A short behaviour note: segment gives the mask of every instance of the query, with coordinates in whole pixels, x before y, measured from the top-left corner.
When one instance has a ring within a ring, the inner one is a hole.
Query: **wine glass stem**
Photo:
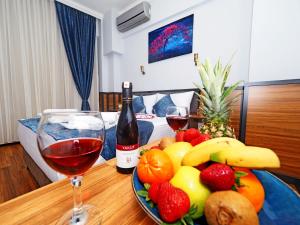
[[[82,209],[83,203],[82,205],[81,188],[81,183],[82,177],[80,176],[75,176],[71,178],[71,182],[73,189],[73,205],[74,203],[73,210],[73,215],[72,219],[75,220],[76,220],[81,216],[83,212],[83,207]]]

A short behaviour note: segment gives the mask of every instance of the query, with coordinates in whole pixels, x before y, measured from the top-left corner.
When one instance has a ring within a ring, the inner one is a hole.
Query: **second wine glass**
[[[188,116],[188,111],[187,107],[179,106],[169,106],[166,111],[166,118],[169,125],[175,132],[180,130],[184,128],[187,124],[189,115]]]

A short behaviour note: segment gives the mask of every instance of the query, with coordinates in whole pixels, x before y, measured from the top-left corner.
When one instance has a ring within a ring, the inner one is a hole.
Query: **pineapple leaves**
[[[202,111],[203,115],[207,117],[208,116],[211,114],[210,111],[206,106],[203,105],[199,107]]]
[[[202,86],[194,83],[195,86],[202,92],[196,93],[199,98],[200,104],[199,108],[204,116],[206,121],[214,123],[228,123],[229,117],[231,111],[230,107],[234,103],[239,100],[240,95],[236,96],[231,96],[232,93],[238,86],[242,81],[237,82],[227,88],[225,88],[229,75],[232,66],[231,66],[230,62],[223,67],[220,58],[213,67],[207,58],[203,63],[198,63],[197,67],[202,82]]]
[[[212,107],[212,101],[211,103],[210,99],[203,95],[199,95],[202,100],[203,100],[205,105],[210,108]]]
[[[234,103],[238,101],[239,101],[239,100],[241,96],[241,94],[239,94],[233,97],[234,98],[229,98],[229,96],[223,100],[221,102],[221,108],[229,107],[230,106]]]
[[[222,89],[222,92],[224,92],[225,85],[228,78],[229,72],[230,74],[231,66],[232,65],[227,64],[224,69],[222,73],[223,75],[223,81],[221,89]]]
[[[201,96],[205,97],[209,102],[210,100],[209,101],[210,98],[205,91],[204,93],[203,91],[203,95],[201,94],[196,93],[196,94],[199,98],[199,102],[201,103],[202,101],[201,102],[202,97]]]
[[[205,97],[209,98],[209,96],[207,92],[204,90],[206,89],[204,89],[199,85],[195,83],[194,84],[201,92]],[[195,92],[196,96],[197,94],[200,99],[200,94],[199,94]]]
[[[240,100],[241,96],[241,94],[238,94],[238,95],[229,100],[229,102],[228,106],[232,106],[232,105]]]
[[[210,95],[212,100],[213,109],[217,112],[220,110],[220,106],[222,94],[220,88],[220,87],[221,86],[216,85],[212,86],[212,87]]]
[[[217,76],[221,73],[222,69],[222,65],[220,61],[220,58],[219,58],[217,63],[216,64],[214,68],[214,72],[215,76]]]
[[[209,76],[211,73],[210,62],[208,58],[206,58],[205,61],[205,63],[203,64],[206,71]]]
[[[237,86],[243,81],[239,81],[237,82],[231,86],[226,89],[223,94],[221,100],[223,100],[230,95],[233,91],[234,90],[238,87]]]
[[[209,92],[210,88],[209,78],[208,74],[205,69],[203,64],[202,64],[198,67],[199,71],[199,74],[203,85],[205,89]]]

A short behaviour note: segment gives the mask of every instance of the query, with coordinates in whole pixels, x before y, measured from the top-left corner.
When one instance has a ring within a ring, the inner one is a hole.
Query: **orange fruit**
[[[237,187],[237,191],[245,197],[252,203],[255,208],[256,212],[259,212],[263,205],[265,197],[265,192],[263,186],[254,173],[252,173],[249,169],[243,168],[234,168],[235,171],[242,171],[247,173],[247,175],[240,178],[241,187]]]
[[[166,181],[168,181],[173,177],[174,173],[173,165],[171,160],[167,154],[167,153],[157,149],[151,149],[142,155],[137,166],[137,173],[140,180],[144,183],[158,183]]]

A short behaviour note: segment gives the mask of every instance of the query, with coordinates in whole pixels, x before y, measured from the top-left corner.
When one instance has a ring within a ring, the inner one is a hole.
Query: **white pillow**
[[[64,112],[77,112],[80,110],[76,109],[46,109],[42,112],[45,113],[49,113]]]
[[[52,123],[62,123],[67,121],[69,116],[70,115],[64,114],[66,115],[61,114],[63,115],[59,115],[51,116],[53,117],[49,118],[49,122]],[[79,110],[77,109],[47,109],[43,110],[44,115],[46,113],[62,113],[66,112],[64,113],[71,112],[79,112]],[[37,113],[39,114],[37,115],[41,117],[42,115],[41,113]]]
[[[85,129],[92,130],[96,130],[100,129],[104,127],[103,121],[98,118],[91,116],[72,116],[70,115],[67,121],[68,122],[64,122],[60,123],[60,124],[68,129],[78,129],[87,130]]]
[[[119,113],[117,112],[101,112],[101,115],[103,119],[105,124],[105,128],[108,129],[112,127],[113,126],[117,125],[119,116]]]
[[[104,121],[111,122],[116,122],[114,121],[118,120],[118,112],[101,112],[101,115]]]
[[[188,91],[190,92],[176,93],[170,95],[170,96],[172,100],[176,106],[183,106],[187,107],[190,112],[190,107],[191,101],[193,97],[194,93],[194,91]]]
[[[152,114],[153,105],[156,103],[157,99],[157,94],[153,94],[155,95],[147,95],[143,96],[144,105],[145,105],[147,115],[148,114]]]

